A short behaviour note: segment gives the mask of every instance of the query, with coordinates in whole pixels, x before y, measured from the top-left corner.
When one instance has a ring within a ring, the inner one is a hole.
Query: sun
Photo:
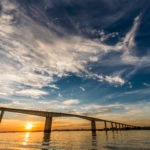
[[[25,126],[26,130],[31,130],[33,128],[33,124],[29,122],[25,124],[27,125]]]

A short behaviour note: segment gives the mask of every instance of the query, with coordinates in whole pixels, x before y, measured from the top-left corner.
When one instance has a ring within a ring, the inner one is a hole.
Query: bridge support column
[[[4,110],[1,110],[0,119],[0,124],[1,122],[4,114]]]
[[[108,122],[104,121],[105,129],[106,132],[107,130],[107,123]]]
[[[117,123],[115,123],[115,127],[116,131],[118,128],[117,127]]]
[[[96,137],[96,124],[95,120],[91,120],[91,123],[92,135],[95,135]]]
[[[50,133],[51,131],[52,121],[52,117],[46,117],[45,124],[44,132],[46,133]]]
[[[123,125],[123,129],[125,129],[125,125],[123,123],[122,127]]]
[[[111,122],[111,126],[112,130],[114,130],[113,126],[113,122]]]
[[[125,123],[124,128],[126,131],[126,125]]]

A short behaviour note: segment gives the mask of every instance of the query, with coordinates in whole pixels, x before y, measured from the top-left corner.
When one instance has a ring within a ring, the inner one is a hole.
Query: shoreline
[[[141,128],[136,128],[130,129],[132,128],[120,129],[114,129],[116,128],[112,129],[106,129],[108,130],[102,129],[96,129],[96,131],[125,131],[128,130],[128,131],[132,130],[130,131],[135,130],[150,130],[150,127],[139,127]],[[51,131],[53,132],[58,131],[62,131],[60,132],[65,131],[93,131],[90,129],[55,129],[53,130]],[[36,130],[34,131],[0,131],[0,133],[8,133],[23,132],[43,132],[43,130]]]

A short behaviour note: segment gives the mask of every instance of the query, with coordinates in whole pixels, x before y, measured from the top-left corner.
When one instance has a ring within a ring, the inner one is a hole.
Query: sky
[[[124,122],[136,125],[142,125],[146,126],[150,125],[150,77],[150,29],[149,31],[150,23],[150,0],[111,0],[113,1],[105,0],[40,0],[1,0],[0,3],[0,85],[0,106],[4,107],[21,108],[71,113]],[[19,118],[9,114],[6,119]]]

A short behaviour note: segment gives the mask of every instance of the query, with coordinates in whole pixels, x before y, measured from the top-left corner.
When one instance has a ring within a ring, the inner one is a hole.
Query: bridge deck
[[[26,114],[39,116],[44,117],[75,117],[80,118],[91,121],[101,121],[106,122],[119,124],[126,125],[128,124],[124,124],[122,123],[116,122],[109,120],[101,119],[92,117],[86,116],[75,114],[62,113],[58,112],[53,112],[45,111],[35,110],[19,109],[12,108],[0,107],[0,110],[3,111],[13,112],[17,113],[21,113]]]

